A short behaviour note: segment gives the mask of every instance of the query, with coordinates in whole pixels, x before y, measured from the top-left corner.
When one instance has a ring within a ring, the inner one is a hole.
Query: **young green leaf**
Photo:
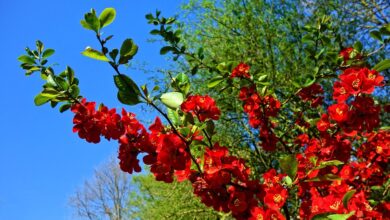
[[[169,92],[161,95],[160,99],[163,104],[172,109],[176,109],[183,103],[184,99],[182,93],[176,92]]]
[[[179,117],[177,110],[175,110],[168,108],[167,111],[167,115],[170,120],[171,120],[174,125],[179,125],[180,120]]]
[[[98,51],[89,47],[87,47],[82,53],[83,55],[88,57],[94,59],[102,61],[104,61],[108,62],[109,60],[105,55]]]
[[[22,55],[18,57],[18,61],[22,62],[23,63],[31,64],[35,64],[35,59],[27,55]]]
[[[44,46],[42,42],[38,40],[37,39],[36,44],[37,50],[39,54],[41,54],[44,48]]]
[[[72,105],[73,104],[67,103],[62,105],[61,105],[59,109],[60,112],[62,113],[69,109]]]
[[[49,102],[51,98],[49,97],[43,96],[41,93],[39,94],[34,98],[34,102],[36,106],[39,106],[44,104],[48,102],[48,100]]]
[[[103,10],[99,17],[100,24],[101,28],[102,28],[112,23],[114,20],[116,16],[116,12],[114,8],[107,8]]]
[[[353,46],[353,47],[356,51],[360,53],[361,52],[363,48],[363,44],[359,41],[355,42],[355,44]]]
[[[349,201],[355,193],[357,191],[355,190],[350,190],[352,191],[348,191],[347,194],[346,192],[342,200],[343,204],[346,209],[348,209],[348,203]]]
[[[169,46],[165,46],[160,49],[160,54],[163,55],[167,54],[169,52],[174,50],[176,48]]]
[[[84,19],[85,17],[85,22],[81,21],[82,26],[88,29],[95,31],[97,33],[99,32],[100,28],[100,22],[93,10],[91,11],[93,12],[87,13],[85,14]]]
[[[296,159],[295,155],[284,155],[279,158],[279,163],[282,170],[285,173],[292,179],[295,179],[298,167],[298,163]]]
[[[353,211],[347,214],[331,214],[327,216],[328,219],[333,220],[346,220],[353,215],[354,215],[355,211]]]
[[[370,34],[371,37],[381,42],[382,42],[382,40],[381,33],[378,31],[371,31]]]
[[[224,82],[224,78],[222,76],[218,76],[210,80],[208,84],[207,85],[208,88],[212,88],[216,86],[222,82],[223,80]]]
[[[373,68],[374,69],[379,72],[383,71],[390,68],[390,59],[385,59],[387,60],[384,60],[375,65]]]
[[[42,55],[43,60],[44,59],[49,57],[54,54],[55,50],[51,49],[48,49],[44,51]]]
[[[135,44],[134,43],[132,39],[126,39],[122,44],[121,48],[120,49],[120,58],[119,62],[120,64],[124,64],[128,62],[129,60],[133,58],[133,56],[137,53],[138,49],[138,46]]]

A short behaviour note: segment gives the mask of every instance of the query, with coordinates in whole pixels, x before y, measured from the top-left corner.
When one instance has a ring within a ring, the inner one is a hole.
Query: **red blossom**
[[[288,194],[287,195],[287,190],[282,187],[283,186],[277,185],[275,186],[274,186],[265,190],[266,192],[266,194],[264,198],[264,204],[270,209],[278,210],[283,206],[286,201]]]
[[[182,111],[187,113],[191,113],[195,116],[197,116],[200,121],[204,121],[208,119],[218,120],[221,113],[216,104],[214,99],[207,95],[205,96],[195,95],[193,96],[189,96],[186,101],[182,103],[181,107]]]
[[[230,78],[238,77],[249,78],[250,78],[249,69],[250,71],[250,66],[242,62],[239,65],[234,68],[231,75],[230,74]]]
[[[349,119],[349,107],[348,105],[343,103],[338,103],[340,104],[334,104],[328,107],[328,111],[330,116],[330,118],[339,123],[344,122]]]
[[[347,91],[346,87],[341,83],[341,82],[337,81],[334,83],[333,90],[334,90],[333,95],[333,99],[337,101],[338,103],[342,103],[346,101],[350,95]]]

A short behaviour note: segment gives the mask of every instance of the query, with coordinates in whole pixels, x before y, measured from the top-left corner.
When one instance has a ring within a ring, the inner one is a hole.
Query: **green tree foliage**
[[[138,210],[130,215],[130,219],[179,219],[183,220],[192,219],[231,219],[227,213],[220,213],[206,207],[200,201],[192,192],[192,188],[189,182],[175,182],[171,184],[155,181],[153,175],[139,175],[133,177],[133,182],[138,189],[137,191],[132,192],[131,198],[129,204],[133,209]]]

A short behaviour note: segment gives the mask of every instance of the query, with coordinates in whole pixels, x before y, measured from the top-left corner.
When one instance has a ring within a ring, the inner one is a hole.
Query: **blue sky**
[[[178,12],[181,0],[155,0],[141,1],[107,0],[103,1],[93,0],[84,1],[76,0],[57,1],[41,0],[0,0],[0,26],[2,30],[0,36],[1,51],[0,55],[2,84],[0,88],[1,101],[0,106],[1,119],[0,134],[0,220],[32,220],[75,219],[67,204],[69,196],[87,179],[92,175],[94,169],[117,151],[117,143],[104,141],[97,145],[88,143],[78,138],[77,134],[72,133],[72,112],[62,114],[48,106],[34,107],[33,97],[40,92],[43,82],[37,74],[26,78],[16,58],[23,53],[25,46],[34,47],[37,39],[42,40],[47,48],[52,48],[56,50],[50,61],[60,64],[56,67],[57,72],[63,70],[67,64],[72,67],[80,80],[81,94],[91,100],[102,102],[111,107],[122,107],[116,99],[116,90],[112,81],[113,72],[107,64],[84,57],[79,53],[87,46],[98,46],[93,33],[83,29],[78,22],[91,7],[100,12],[106,7],[114,7],[117,11],[117,17],[114,23],[105,29],[106,37],[111,33],[115,35],[110,45],[119,45],[125,38],[130,37],[139,45],[139,52],[135,59],[139,62],[148,61],[150,69],[167,65],[165,58],[159,55],[160,44],[156,43],[152,44],[146,41],[152,36],[148,34],[152,27],[145,22],[144,14],[160,9],[164,15],[172,15]],[[138,83],[147,83],[147,76],[141,72],[127,71]],[[126,109],[141,115],[139,106]]]

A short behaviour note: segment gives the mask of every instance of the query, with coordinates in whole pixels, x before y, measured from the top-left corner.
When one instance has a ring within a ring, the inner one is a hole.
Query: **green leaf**
[[[98,51],[89,47],[87,47],[82,53],[83,55],[88,57],[94,59],[98,60],[103,61],[109,62],[109,60],[105,55]]]
[[[113,8],[107,8],[103,10],[99,17],[100,25],[101,29],[102,28],[112,23],[114,20],[116,16],[116,10]]]
[[[121,48],[120,49],[120,58],[119,62],[120,64],[124,64],[128,62],[129,60],[133,58],[133,56],[137,53],[138,49],[138,46],[135,44],[134,43],[132,39],[126,39],[122,44]]]
[[[356,51],[360,53],[362,51],[363,47],[362,43],[359,41],[355,42],[355,44],[353,46],[353,47]]]
[[[82,26],[83,27],[88,30],[93,30],[90,26],[85,20],[81,20],[80,23]]]
[[[114,81],[117,88],[121,91],[130,93],[134,93],[138,95],[140,94],[140,91],[136,83],[130,78],[125,75],[121,74],[123,75],[115,75],[114,77]]]
[[[135,105],[141,102],[139,99],[139,96],[133,93],[128,93],[121,91],[119,91],[117,95],[118,100],[122,103],[128,105]]]
[[[168,117],[174,125],[179,125],[179,116],[177,110],[175,110],[168,108],[167,111],[167,115]]]
[[[326,174],[322,176],[317,176],[317,177],[310,179],[304,181],[306,182],[310,182],[327,181],[333,181],[340,180],[342,179],[338,176],[334,174]]]
[[[69,92],[73,98],[77,98],[79,95],[80,91],[78,86],[74,84],[75,85],[73,85],[69,88]]]
[[[370,34],[371,37],[381,42],[382,42],[382,40],[381,33],[378,31],[371,31]]]
[[[279,163],[282,170],[282,172],[286,173],[291,179],[295,179],[298,167],[298,162],[296,159],[295,155],[284,155],[279,158]]]
[[[383,71],[390,68],[390,59],[385,59],[387,60],[384,60],[375,65],[373,68],[374,69],[379,72]]]
[[[206,123],[206,128],[205,128],[207,133],[211,136],[215,133],[215,125],[213,121],[212,120],[208,120]]]
[[[349,201],[355,193],[357,191],[355,190],[350,190],[352,191],[348,191],[347,194],[346,192],[342,200],[343,204],[346,209],[348,209],[348,203]]]
[[[74,78],[75,80],[74,76],[74,72],[72,68],[68,66],[67,66],[65,71],[67,79],[68,79],[69,84],[74,84]]]
[[[117,96],[119,101],[124,104],[131,105],[135,105],[141,102],[139,98],[140,91],[138,87],[133,80],[125,75],[115,75],[114,77],[114,81],[116,86],[119,90]]]
[[[119,52],[119,50],[118,49],[114,49],[110,52],[109,53],[109,54],[113,61],[114,60],[115,61],[117,56]]]
[[[224,82],[224,78],[222,76],[218,76],[210,80],[208,84],[207,85],[208,88],[212,88],[216,86],[222,82],[223,80]]]
[[[138,49],[137,45],[135,45],[132,39],[126,39],[122,44],[121,48],[120,49],[120,55],[124,57],[127,56],[134,56],[136,53]]]
[[[150,12],[149,14],[146,14],[145,17],[147,20],[151,20],[155,18],[153,16]]]
[[[151,33],[149,34],[154,35],[159,35],[160,33],[160,31],[156,29],[153,30],[149,32]]]
[[[36,44],[37,50],[39,54],[41,54],[44,48],[44,46],[42,42],[38,40],[37,39]]]
[[[35,60],[34,58],[27,55],[22,55],[18,57],[18,61],[22,62],[23,63],[31,64],[35,64]]]
[[[43,60],[44,59],[49,57],[54,54],[55,50],[51,49],[48,49],[44,51],[42,55]]]
[[[386,28],[386,26],[382,26],[384,27],[380,28],[380,33],[383,35],[390,35],[390,28]],[[387,26],[390,27],[389,23]]]
[[[44,104],[48,102],[48,100],[49,102],[51,98],[49,97],[47,97],[43,95],[41,93],[39,94],[34,98],[34,102],[36,106],[39,106]]]
[[[320,213],[322,214],[318,214],[314,216],[311,220],[329,220],[328,215],[333,214],[331,213]]]
[[[59,109],[60,112],[62,113],[68,110],[72,105],[73,104],[67,103],[62,105],[61,105]]]
[[[178,92],[169,92],[161,95],[160,99],[163,104],[172,109],[176,109],[183,103],[184,99],[183,94]]]
[[[68,82],[64,79],[60,77],[55,77],[55,80],[58,86],[63,90],[67,90],[69,87],[69,86]]]
[[[175,78],[176,82],[180,85],[186,84],[189,83],[189,78],[186,74],[182,73],[179,73]]]
[[[48,84],[53,87],[57,87],[57,84],[53,77],[53,75],[48,75],[46,81],[47,79],[47,84]]]
[[[324,168],[328,166],[336,166],[344,164],[342,161],[336,160],[330,160],[328,161],[324,161],[320,162],[319,166],[318,166],[313,169],[320,169]]]
[[[184,137],[185,137],[189,136],[191,131],[190,128],[186,127],[183,127],[179,129],[180,134]]]
[[[169,46],[165,46],[160,49],[160,54],[163,55],[167,54],[168,52],[176,50],[174,49],[176,48]]]
[[[332,214],[327,216],[328,219],[333,220],[346,220],[350,217],[354,215],[355,211],[353,211],[347,214]]]
[[[82,26],[88,29],[95,31],[97,33],[99,32],[100,28],[100,22],[96,15],[94,10],[92,8],[92,12],[88,13],[87,12],[84,16],[85,20],[85,24],[82,20],[81,22]]]
[[[293,183],[291,178],[289,176],[285,176],[283,179],[284,183],[288,186],[290,187],[292,184]]]
[[[52,100],[50,101],[50,105],[53,109],[54,108],[57,106],[58,102]]]
[[[190,83],[189,78],[186,74],[182,73],[180,73],[173,79],[172,83],[172,87],[177,89],[184,94],[187,94],[189,91],[190,87]]]
[[[310,86],[316,82],[316,78],[314,77],[308,77],[302,87],[309,87]]]
[[[53,99],[57,97],[58,96],[59,96],[58,92],[56,90],[55,92],[51,91],[42,91],[40,95],[43,97],[50,98],[48,99]]]
[[[268,76],[269,75],[263,75],[259,77],[258,80],[259,82],[260,80],[260,82],[265,80]]]

